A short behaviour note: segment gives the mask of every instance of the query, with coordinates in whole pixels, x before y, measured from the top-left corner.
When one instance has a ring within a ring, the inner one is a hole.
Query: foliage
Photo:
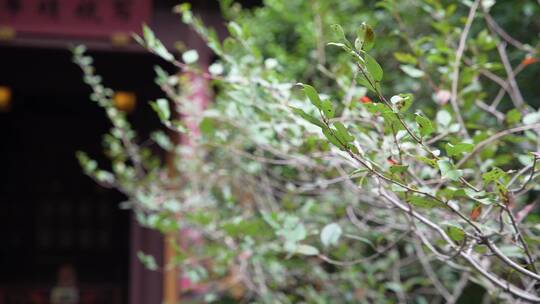
[[[189,50],[176,60],[146,26],[139,43],[185,73],[181,76],[169,75],[156,66],[156,82],[168,97],[151,103],[169,134],[157,130],[151,138],[168,155],[166,164],[137,138],[123,113],[113,108],[111,91],[102,85],[82,47],[74,49],[74,60],[83,70],[86,82],[93,87],[92,99],[104,108],[114,126],[105,139],[105,148],[112,161],[112,172],[105,171],[83,153],[78,154],[84,170],[100,183],[117,188],[128,196],[127,206],[135,210],[140,223],[167,233],[182,231],[175,262],[191,280],[208,283],[207,300],[220,299],[210,294],[230,296],[260,303],[435,302],[456,302],[467,286],[480,286],[486,299],[521,299],[540,303],[533,286],[540,278],[535,262],[540,252],[540,218],[532,213],[539,189],[537,168],[540,115],[521,91],[515,75],[531,67],[538,55],[533,34],[526,45],[504,32],[490,12],[499,10],[494,0],[444,4],[438,1],[380,1],[376,6],[356,1],[333,1],[267,0],[264,7],[248,11],[222,1],[230,36],[223,41],[184,5],[175,8],[185,22],[198,32],[220,59],[206,71],[197,66],[197,53]],[[213,104],[204,111],[193,106],[193,78],[209,80],[218,90]],[[181,135],[190,145],[178,145]],[[177,121],[180,113],[189,120]]]

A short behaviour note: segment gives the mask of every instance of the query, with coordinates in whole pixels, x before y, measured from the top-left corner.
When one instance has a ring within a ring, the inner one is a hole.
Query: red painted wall
[[[149,23],[152,12],[152,0],[0,0],[0,27],[4,26],[12,28],[18,33],[69,37],[106,38],[115,33],[124,33],[139,32],[142,23]]]

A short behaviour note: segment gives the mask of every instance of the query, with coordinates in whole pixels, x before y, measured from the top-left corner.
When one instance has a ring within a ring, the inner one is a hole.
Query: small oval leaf
[[[336,223],[330,223],[323,228],[321,232],[320,237],[322,243],[325,247],[337,245],[342,233],[342,228]]]
[[[295,252],[298,254],[300,254],[310,256],[317,255],[319,254],[319,250],[315,247],[308,245],[303,244],[299,244],[296,248]]]
[[[371,56],[369,54],[365,53],[364,55],[365,59],[366,67],[369,73],[373,78],[375,81],[379,82],[382,80],[383,76],[383,71],[381,67],[377,61]]]

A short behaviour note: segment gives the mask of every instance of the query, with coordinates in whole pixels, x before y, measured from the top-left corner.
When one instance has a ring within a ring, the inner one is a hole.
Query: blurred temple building
[[[171,303],[177,299],[180,282],[176,273],[147,271],[136,256],[139,251],[154,255],[161,266],[168,249],[161,235],[139,226],[130,212],[118,207],[124,198],[119,193],[99,186],[83,174],[75,157],[76,150],[85,151],[104,165],[108,163],[102,152],[101,137],[111,127],[102,109],[89,100],[90,89],[83,83],[81,71],[71,61],[70,45],[85,44],[94,58],[98,74],[102,75],[105,85],[117,91],[119,107],[130,112],[130,119],[143,139],[160,124],[146,102],[161,97],[162,93],[154,83],[154,64],[166,64],[136,44],[131,37],[132,32],[139,32],[143,23],[149,24],[167,47],[173,50],[180,40],[188,49],[197,49],[202,64],[210,64],[212,55],[195,33],[182,24],[180,17],[171,11],[178,1],[146,0],[0,0],[0,304],[47,303],[125,303],[138,304]],[[193,9],[208,23],[222,32],[224,22],[220,17],[218,1],[193,0]]]

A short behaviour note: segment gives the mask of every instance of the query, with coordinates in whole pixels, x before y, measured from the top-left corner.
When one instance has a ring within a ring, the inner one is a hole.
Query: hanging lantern
[[[136,96],[133,92],[121,91],[116,91],[113,98],[114,104],[114,106],[119,110],[128,113],[132,113],[136,106]]]
[[[6,86],[0,86],[0,111],[5,112],[9,111],[11,107],[11,103],[12,93],[10,88]]]
[[[131,36],[127,33],[121,32],[115,32],[110,36],[111,44],[114,46],[121,47],[129,45],[131,40]]]

